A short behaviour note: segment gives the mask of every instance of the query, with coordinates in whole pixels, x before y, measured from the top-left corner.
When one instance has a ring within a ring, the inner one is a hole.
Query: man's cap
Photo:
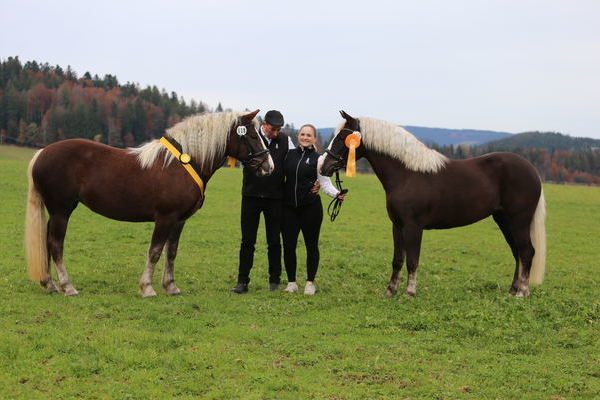
[[[271,125],[276,127],[280,127],[284,125],[284,120],[283,116],[279,111],[275,110],[269,110],[265,115],[265,122]]]

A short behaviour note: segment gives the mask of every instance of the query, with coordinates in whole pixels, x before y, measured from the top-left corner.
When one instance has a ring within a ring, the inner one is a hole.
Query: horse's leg
[[[51,292],[58,292],[59,290],[56,286],[55,284],[52,280],[50,272],[50,268],[48,268],[48,279],[44,282],[45,281],[40,282],[40,284],[46,291]]]
[[[185,223],[185,221],[179,221],[173,228],[166,245],[166,260],[162,280],[162,285],[167,295],[178,295],[182,293],[176,285],[174,281],[174,263],[177,253],[178,245],[180,236]]]
[[[422,229],[414,225],[405,225],[402,230],[402,235],[406,252],[406,260],[408,275],[408,281],[406,293],[411,296],[416,296],[417,276],[417,270],[419,259],[422,236]]]
[[[395,224],[393,224],[394,255],[392,263],[392,271],[391,278],[384,296],[389,297],[393,296],[397,292],[399,284],[399,274],[401,270],[403,264],[404,258],[404,249],[401,229]]]
[[[47,280],[45,281],[40,281],[40,285],[49,292],[58,292],[59,290],[58,288],[52,279],[51,270],[51,261],[52,257],[50,253],[50,251],[48,251],[47,274]],[[48,237],[46,240],[46,247],[49,248],[48,241]]]
[[[493,218],[499,227],[506,241],[510,247],[512,253],[515,260],[515,270],[509,294],[515,295],[517,293],[518,287],[519,269],[520,263],[517,249],[509,227],[509,223],[507,218],[505,214],[501,212],[493,213]]]
[[[516,297],[529,297],[529,279],[530,271],[535,251],[531,241],[530,232],[530,223],[521,223],[512,228],[512,232],[517,250],[519,262],[515,273],[518,277],[511,288],[511,293],[513,292],[513,288],[516,288]]]
[[[48,247],[48,251],[55,264],[59,282],[59,288],[67,296],[74,296],[78,295],[78,291],[73,286],[68,276],[64,263],[63,256],[64,240],[70,214],[66,214],[55,213],[50,215],[48,222],[48,238],[47,243]]]
[[[139,283],[141,297],[152,297],[156,296],[156,293],[152,286],[152,279],[155,266],[159,259],[165,244],[169,237],[174,226],[177,222],[175,218],[168,217],[168,218],[159,216],[156,220],[150,246],[148,252],[148,258],[145,271],[143,273]]]

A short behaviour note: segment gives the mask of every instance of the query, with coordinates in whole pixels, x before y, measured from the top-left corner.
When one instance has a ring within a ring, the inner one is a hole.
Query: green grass
[[[548,272],[543,286],[533,288],[531,297],[525,300],[507,296],[514,264],[508,248],[491,219],[460,229],[425,232],[416,299],[400,295],[387,300],[382,296],[389,277],[392,252],[391,225],[386,216],[383,191],[374,175],[345,180],[351,192],[335,224],[324,221],[321,240],[322,261],[317,280],[319,291],[315,297],[268,292],[264,230],[261,225],[251,291],[242,297],[228,292],[236,281],[239,243],[240,171],[223,169],[208,183],[206,204],[185,226],[174,273],[183,296],[169,298],[159,291],[162,259],[155,275],[156,298],[142,300],[137,293],[137,283],[142,272],[152,225],[110,221],[80,206],[73,215],[67,235],[65,254],[68,271],[81,296],[72,298],[47,293],[27,278],[22,246],[27,163],[32,150],[0,146],[0,397],[10,399],[168,399],[305,399],[594,399],[600,393],[600,314],[599,285],[600,188],[544,185],[548,206]],[[299,261],[306,256],[300,247]]]

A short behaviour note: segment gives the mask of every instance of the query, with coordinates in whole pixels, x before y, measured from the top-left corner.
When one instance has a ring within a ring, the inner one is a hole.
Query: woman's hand
[[[319,180],[318,179],[314,182],[314,186],[311,188],[311,192],[317,194],[318,194],[319,191],[321,187]]]

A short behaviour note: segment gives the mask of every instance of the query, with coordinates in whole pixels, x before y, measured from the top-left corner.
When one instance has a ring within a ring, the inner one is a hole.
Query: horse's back
[[[481,156],[466,160],[467,161],[471,160],[483,167],[487,165],[491,165],[495,168],[501,167],[510,178],[514,178],[513,174],[517,174],[523,178],[533,181],[540,181],[539,176],[535,168],[528,160],[517,154],[509,152],[494,152],[492,153],[488,153]]]
[[[480,169],[484,174],[488,176],[492,183],[497,186],[500,207],[510,213],[516,213],[526,209],[535,209],[541,192],[541,180],[535,167],[528,161],[524,158],[516,154],[507,152],[496,152],[487,154],[464,161],[473,166],[471,167]]]
[[[89,180],[90,175],[100,174],[112,171],[124,171],[135,166],[134,157],[128,156],[126,151],[93,141],[82,139],[70,139],[49,144],[40,152],[32,171],[34,182],[43,190],[43,186],[60,184],[64,192],[78,191],[78,185]]]
[[[95,159],[109,157],[115,159],[124,157],[125,150],[115,148],[104,144],[89,140],[83,139],[69,139],[50,144],[44,148],[36,162],[35,169],[42,170],[46,166],[53,166],[54,168],[70,164],[74,164],[86,159]]]
[[[531,191],[540,193],[541,187],[541,180],[535,167],[528,161],[524,158],[514,153],[506,152],[495,152],[486,154],[469,160],[488,175],[498,181],[498,184],[506,190],[511,191],[527,192]]]

